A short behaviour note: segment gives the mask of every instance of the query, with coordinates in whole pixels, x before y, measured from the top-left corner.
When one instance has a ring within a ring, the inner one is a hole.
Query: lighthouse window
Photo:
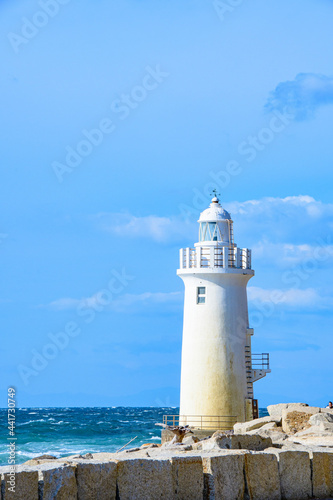
[[[209,225],[210,237],[211,241],[217,241],[217,227],[216,223],[211,223],[211,222],[207,224]]]
[[[197,304],[201,304],[205,303],[206,295],[206,287],[198,287],[197,290]]]
[[[199,241],[221,241],[222,239],[221,233],[217,223],[215,222],[202,222],[201,224],[200,222],[199,235]]]

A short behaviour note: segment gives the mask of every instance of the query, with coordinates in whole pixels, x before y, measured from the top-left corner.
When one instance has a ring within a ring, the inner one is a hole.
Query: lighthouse
[[[181,248],[180,253],[180,264],[177,274],[183,280],[185,288],[183,334],[182,349],[180,410],[179,421],[180,425],[189,425],[201,429],[231,429],[235,422],[243,422],[257,417],[258,406],[253,393],[253,383],[266,375],[269,371],[269,354],[251,354],[251,340],[254,330],[249,326],[247,296],[247,284],[254,275],[251,265],[251,250],[244,248],[238,248],[234,241],[233,222],[230,215],[221,205],[218,198],[214,196],[208,208],[201,213],[199,220],[199,241],[191,248]]]

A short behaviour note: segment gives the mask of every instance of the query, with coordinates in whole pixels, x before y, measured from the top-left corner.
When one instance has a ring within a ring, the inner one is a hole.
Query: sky
[[[325,407],[332,397],[331,362],[333,241],[332,162],[333,63],[332,0],[289,1],[173,0],[166,2],[147,0],[16,0],[0,0],[1,109],[0,264],[1,351],[0,406],[7,406],[7,387],[16,387],[18,406],[179,406],[183,295],[183,283],[176,275],[180,247],[192,247],[198,238],[198,215],[208,206],[213,188],[220,192],[222,205],[231,212],[237,246],[252,248],[255,273],[248,286],[250,326],[254,327],[253,352],[270,352],[272,374],[254,384],[259,405],[300,401]]]

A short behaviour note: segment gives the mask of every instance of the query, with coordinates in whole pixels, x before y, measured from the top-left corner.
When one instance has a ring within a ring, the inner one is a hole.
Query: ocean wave
[[[27,425],[32,423],[41,422],[46,422],[46,420],[44,419],[38,419],[34,420],[30,420],[26,422],[20,423],[15,424],[18,426],[22,426]]]
[[[137,446],[149,442],[158,443],[160,439],[154,424],[161,421],[164,413],[174,414],[179,410],[171,407],[162,408],[150,408],[110,407],[106,408],[50,408],[36,408],[24,409],[24,412],[18,414],[17,429],[17,464],[22,463],[32,458],[45,454],[61,457],[78,454],[105,452],[113,453],[135,436],[138,436],[135,442]],[[0,465],[7,463],[9,458],[7,440],[3,439],[0,445]],[[1,422],[5,426],[7,422],[7,409],[0,409],[0,416]],[[48,415],[46,420],[44,415]]]

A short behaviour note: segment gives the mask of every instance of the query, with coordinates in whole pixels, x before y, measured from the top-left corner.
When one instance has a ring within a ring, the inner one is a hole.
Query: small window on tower
[[[206,287],[198,287],[197,290],[197,304],[203,304],[205,303],[206,295]]]

